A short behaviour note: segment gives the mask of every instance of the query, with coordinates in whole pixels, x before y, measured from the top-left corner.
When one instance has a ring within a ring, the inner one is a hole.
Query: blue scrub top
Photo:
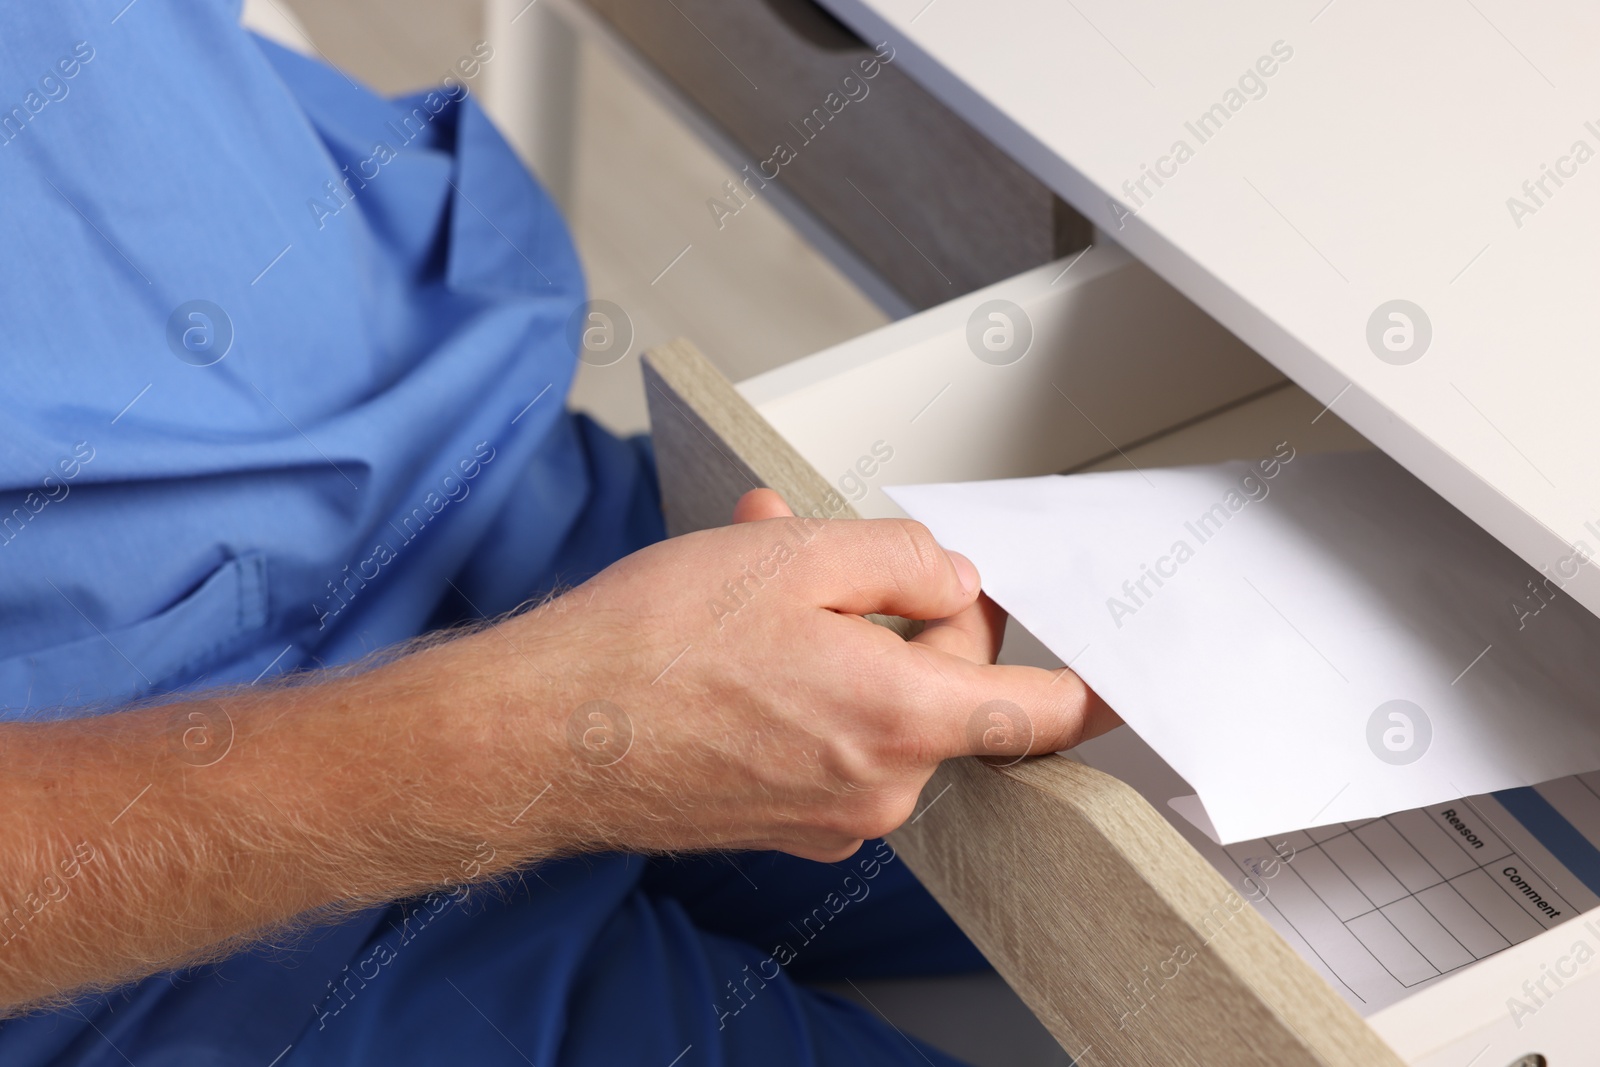
[[[237,3],[86,2],[8,5],[0,27],[0,716],[12,719],[84,714],[190,686],[249,682],[296,668],[346,662],[447,621],[501,612],[661,536],[658,499],[643,442],[621,442],[562,407],[576,363],[568,326],[585,298],[580,266],[560,216],[471,97],[489,55],[466,56],[446,89],[388,102],[327,68],[241,31]],[[230,1062],[268,1062],[306,1022],[330,982],[373,935],[377,913],[315,936],[294,952],[239,957],[197,979],[154,979],[116,997],[0,1026],[0,1061],[38,1064],[142,1029],[164,1062],[188,1062],[199,1033]],[[591,915],[562,913],[592,926],[614,901],[594,900]]]
[[[118,703],[196,683],[239,683],[298,667],[345,662],[454,618],[503,612],[559,581],[576,581],[661,532],[643,444],[618,442],[562,408],[576,363],[567,325],[585,297],[580,265],[559,214],[471,97],[493,50],[465,56],[445,88],[391,102],[328,68],[241,31],[237,3],[104,3],[10,5],[0,30],[0,319],[0,714],[15,718]]]

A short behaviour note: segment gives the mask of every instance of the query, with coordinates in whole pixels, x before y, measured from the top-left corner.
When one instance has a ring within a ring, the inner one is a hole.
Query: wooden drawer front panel
[[[708,189],[707,225],[736,226],[740,200],[762,196],[759,170],[772,175],[914,307],[930,307],[1087,245],[1090,226],[1035,179],[906,76],[806,0],[588,0],[587,4],[755,160],[749,171],[729,171],[735,190]]]

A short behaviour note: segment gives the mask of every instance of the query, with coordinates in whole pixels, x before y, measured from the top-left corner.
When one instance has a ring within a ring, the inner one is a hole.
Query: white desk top
[[[1600,557],[1600,241],[1600,66],[1591,57],[1600,38],[1600,4],[1550,3],[1538,14],[1508,0],[1428,0],[1400,5],[1373,0],[1241,0],[1224,4],[1115,0],[823,0],[869,41],[890,40],[899,64],[1148,265],[1535,567],[1555,568],[1580,540]],[[1431,344],[1411,363],[1386,362],[1368,343],[1368,323],[1380,306],[1396,298],[1417,304],[1431,323]],[[1600,614],[1599,560],[1564,588]],[[1220,116],[1202,130],[1198,121],[1215,104]]]

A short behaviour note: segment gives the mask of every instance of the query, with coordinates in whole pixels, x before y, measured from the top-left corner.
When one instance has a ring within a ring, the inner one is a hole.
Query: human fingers
[[[1069,749],[1122,723],[1119,717],[1078,675],[1066,668],[1050,671],[1028,666],[983,664],[933,649],[907,650],[924,658],[922,667],[933,674],[923,692],[938,694],[922,701],[925,707],[923,723],[931,754],[939,758],[967,755],[1017,758]]]
[[[739,524],[767,519],[792,517],[793,513],[777,492],[768,488],[757,488],[746,492],[736,504],[733,513],[733,524]]]
[[[976,569],[966,557],[943,549],[924,525],[910,520],[817,520],[795,519],[788,522],[789,531],[797,543],[792,566],[796,593],[819,607],[856,615],[881,614],[916,619],[942,619],[954,616],[976,601],[981,583]]]
[[[978,599],[954,616],[928,621],[921,632],[910,640],[914,643],[979,663],[993,663],[1000,650],[1008,615],[989,597],[981,594]]]

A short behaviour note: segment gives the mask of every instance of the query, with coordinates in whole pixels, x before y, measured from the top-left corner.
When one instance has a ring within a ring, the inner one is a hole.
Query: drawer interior
[[[1116,247],[1098,247],[1064,272],[1070,260],[1036,270],[743,383],[739,392],[865,517],[902,514],[880,489],[883,485],[1166,466],[1258,458],[1286,439],[1302,453],[1370,448],[1368,441]],[[1416,991],[1371,1019],[1387,1039],[1412,1063],[1448,1063],[1456,1048],[1478,1051],[1522,1048],[1527,1026],[1513,1026],[1506,998],[1540,972],[1542,958],[1571,957],[1573,938],[1600,941],[1600,908],[1415,985]],[[1232,883],[1240,882],[1240,862],[1173,811],[1166,802],[1193,790],[1125,727],[1076,751],[1074,756],[1133,785]],[[999,300],[1022,310],[1034,335],[1025,356],[1002,365],[979,358],[970,335],[973,316]],[[1011,627],[1002,659],[1053,667],[1060,662],[1019,627]],[[1568,1012],[1546,1011],[1539,1033],[1550,1063],[1572,1062],[1552,1053],[1574,1036],[1558,1032]],[[1258,908],[1325,979],[1331,972],[1282,918]],[[1600,999],[1600,977],[1568,998],[1567,1009]],[[1350,1000],[1365,1015],[1373,1009]]]
[[[1071,470],[1206,462],[1263,455],[1286,434],[1300,450],[1321,451],[1369,447],[1361,437],[1177,292],[1114,245],[1098,245],[1079,258],[1044,266],[741,383],[738,391],[865,517],[903,514],[880,490],[883,485],[1040,475]],[[980,358],[983,330],[1007,328],[994,314],[1016,320],[1012,327],[1032,333],[1024,355],[1004,364]]]

